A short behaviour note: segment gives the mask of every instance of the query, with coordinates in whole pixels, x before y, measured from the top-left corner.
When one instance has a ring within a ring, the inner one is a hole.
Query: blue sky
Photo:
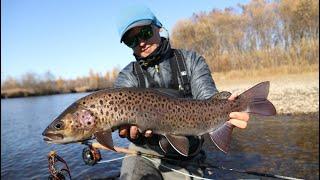
[[[199,1],[193,0],[163,0],[159,1],[153,0],[141,0],[131,1],[119,0],[115,1],[103,0],[1,0],[1,80],[5,79],[9,76],[20,78],[25,73],[30,72],[42,75],[49,70],[56,78],[61,77],[65,79],[73,79],[80,76],[87,76],[91,68],[94,71],[102,74],[116,67],[120,69],[127,65],[129,62],[134,60],[131,49],[120,43],[115,21],[115,17],[119,12],[120,7],[133,2],[143,3],[149,7],[168,30],[170,34],[173,27],[178,20],[190,18],[193,13],[197,13],[203,11],[208,12],[214,8],[221,9],[228,7],[237,7],[237,3],[246,4],[250,0],[203,0]]]

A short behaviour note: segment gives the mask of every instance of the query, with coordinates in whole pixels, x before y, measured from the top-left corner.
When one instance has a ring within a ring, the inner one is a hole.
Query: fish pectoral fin
[[[166,134],[164,135],[172,147],[179,153],[184,156],[188,156],[189,154],[189,141],[187,137],[183,136],[179,136],[168,134]]]
[[[217,129],[209,133],[209,135],[214,144],[222,151],[225,153],[227,153],[231,142],[232,133],[233,129],[235,126],[228,122],[225,122],[224,124]]]
[[[112,131],[110,130],[106,130],[108,131],[101,131],[94,133],[95,136],[97,141],[102,145],[107,148],[111,150],[115,151],[113,143],[112,135]]]

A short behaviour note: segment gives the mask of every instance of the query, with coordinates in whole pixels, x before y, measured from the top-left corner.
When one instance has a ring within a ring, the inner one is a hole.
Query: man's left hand
[[[227,122],[229,122],[235,126],[239,128],[243,129],[247,127],[247,125],[249,118],[249,113],[245,112],[232,112],[229,114],[230,120]],[[233,94],[227,99],[229,100],[233,100],[238,96],[237,94]]]

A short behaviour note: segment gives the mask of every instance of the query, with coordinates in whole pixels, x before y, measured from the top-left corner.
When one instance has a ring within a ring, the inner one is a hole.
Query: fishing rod
[[[244,173],[252,175],[260,176],[264,177],[268,177],[280,179],[293,180],[301,180],[303,179],[291,177],[279,175],[264,173],[262,173],[251,171],[242,170],[238,169],[226,168],[222,166],[218,166],[210,164],[204,163],[202,164],[199,165],[202,166],[203,166],[207,168],[213,168],[223,170],[232,171],[240,173]]]
[[[231,171],[239,173],[244,173],[257,176],[268,177],[280,179],[291,180],[300,180],[302,179],[297,178],[279,175],[269,174],[265,173],[261,173],[252,171],[248,171],[236,169],[226,168],[222,166],[218,166],[209,164],[202,163],[204,164],[195,163],[195,164],[190,163],[186,163],[186,164],[191,165],[197,165],[203,168],[203,167],[207,169],[212,168],[218,169],[221,170]],[[158,164],[166,168],[181,174],[195,178],[202,179],[209,179],[207,178],[203,178],[184,173],[180,171],[169,167],[162,164]],[[123,159],[129,156],[124,156],[122,157],[116,158],[99,162],[97,162],[97,164],[108,163],[119,160]],[[149,158],[142,154],[140,156],[154,163],[159,163]],[[128,155],[131,156],[135,156],[133,155]]]
[[[257,176],[275,178],[279,179],[292,180],[302,180],[299,178],[297,178],[279,175],[250,171],[242,170],[238,169],[228,168],[221,166],[214,165],[210,163],[200,163],[188,162],[184,162],[180,164],[187,165],[193,165],[198,166],[201,168],[209,169],[210,168],[214,168],[216,169],[230,171],[239,173],[243,173]],[[169,158],[162,155],[153,154],[141,152],[140,151],[132,150],[125,148],[117,147],[115,146],[114,148],[117,152],[122,153],[133,156],[136,155],[140,156],[152,162],[157,163],[158,163],[151,159],[152,158],[157,158],[163,160],[171,160],[178,161],[175,159]],[[89,147],[95,148],[95,151],[98,151],[98,149],[111,150],[107,148],[98,143],[91,143]],[[174,171],[185,175],[188,176],[201,179],[209,179],[207,178],[202,178],[197,176],[189,175],[191,174],[186,174],[180,171],[173,169],[162,164],[158,164],[164,167]],[[96,162],[93,164],[100,163],[107,163],[125,158],[125,156],[121,157],[115,159],[107,160],[103,162]]]
[[[152,154],[142,152],[120,147],[113,147],[117,152],[126,154],[126,156],[116,158],[108,160],[101,161],[101,155],[99,149],[110,150],[98,143],[91,143],[86,142],[82,144],[88,145],[83,150],[82,156],[85,164],[92,166],[96,164],[109,163],[115,161],[117,161],[129,156],[140,156],[145,159],[164,167],[177,173],[183,174],[183,175],[195,178],[206,180],[211,180],[208,178],[204,178],[188,174],[175,169],[171,168],[152,159],[153,158],[157,158],[163,160],[169,160],[178,161],[178,160],[166,157],[162,155]],[[65,174],[69,175],[69,179],[71,179],[71,173],[66,161],[59,156],[57,154],[55,151],[51,151],[48,155],[48,159],[50,176],[49,175],[48,179],[60,180],[65,179]],[[289,180],[300,180],[302,179],[291,177],[264,173],[228,168],[207,163],[199,163],[191,162],[179,161],[181,165],[191,165],[198,166],[201,168],[209,170],[209,168],[213,168],[223,170],[236,172],[240,173],[244,173],[257,176],[266,177]],[[64,166],[62,168],[58,169],[56,165],[57,162],[61,162]]]

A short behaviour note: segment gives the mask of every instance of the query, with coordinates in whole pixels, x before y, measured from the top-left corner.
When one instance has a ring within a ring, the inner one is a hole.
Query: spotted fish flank
[[[185,156],[188,156],[189,144],[185,137],[186,135],[200,136],[208,132],[212,140],[222,151],[227,152],[229,147],[232,130],[235,127],[227,123],[230,112],[241,111],[263,115],[273,115],[277,113],[271,102],[267,100],[269,89],[269,82],[262,82],[241,94],[233,101],[227,100],[231,93],[227,92],[221,92],[206,100],[199,100],[179,98],[171,92],[157,89],[135,88],[119,88],[102,90],[91,94],[78,100],[71,105],[47,127],[43,133],[45,140],[51,143],[68,143],[82,141],[89,139],[96,138],[99,143],[113,150],[113,144],[111,132],[120,126],[126,124],[137,125],[141,132],[150,129],[156,134],[164,135],[176,151]]]

